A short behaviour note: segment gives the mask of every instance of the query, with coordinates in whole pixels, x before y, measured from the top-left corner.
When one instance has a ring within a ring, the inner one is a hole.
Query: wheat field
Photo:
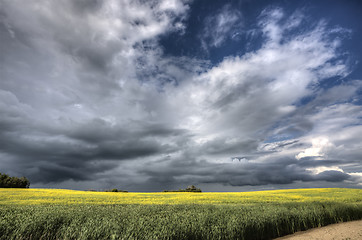
[[[332,188],[328,189],[301,189],[228,193],[189,193],[185,192],[159,193],[128,193],[81,191],[54,189],[0,189],[0,235],[0,239],[270,239],[302,230],[338,222],[362,219],[362,189],[351,189]]]

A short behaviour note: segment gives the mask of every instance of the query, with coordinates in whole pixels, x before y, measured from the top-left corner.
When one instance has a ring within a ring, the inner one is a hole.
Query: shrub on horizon
[[[172,190],[165,190],[162,192],[202,192],[201,189],[197,188],[193,185],[188,186],[186,189]]]
[[[129,191],[122,190],[115,188],[114,189],[106,190],[103,191],[108,192],[121,192],[126,193]]]

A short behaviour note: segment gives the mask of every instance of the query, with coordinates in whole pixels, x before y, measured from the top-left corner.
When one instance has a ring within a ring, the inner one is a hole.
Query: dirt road
[[[275,239],[277,240],[287,240],[285,239],[292,240],[362,240],[362,220],[358,220],[360,221],[355,221],[335,224],[329,225],[324,227],[311,229],[306,231],[298,232],[294,234]]]

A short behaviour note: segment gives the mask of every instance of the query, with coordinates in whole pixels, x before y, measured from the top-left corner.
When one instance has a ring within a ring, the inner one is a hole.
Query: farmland
[[[297,231],[343,221],[362,219],[362,190],[356,189],[337,189],[302,189],[233,193],[189,193],[185,192],[157,193],[123,193],[80,191],[49,189],[0,189],[0,239],[176,239],[270,239]]]

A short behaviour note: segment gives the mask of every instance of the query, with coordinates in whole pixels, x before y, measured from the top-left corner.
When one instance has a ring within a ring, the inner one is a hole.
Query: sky
[[[362,188],[362,1],[328,0],[273,1],[243,0],[235,1],[187,0],[26,0],[0,0],[0,172],[13,176],[26,176],[35,188],[102,189],[116,188],[131,191],[149,192],[184,188],[192,184],[206,191],[246,191],[271,189],[323,187]]]

